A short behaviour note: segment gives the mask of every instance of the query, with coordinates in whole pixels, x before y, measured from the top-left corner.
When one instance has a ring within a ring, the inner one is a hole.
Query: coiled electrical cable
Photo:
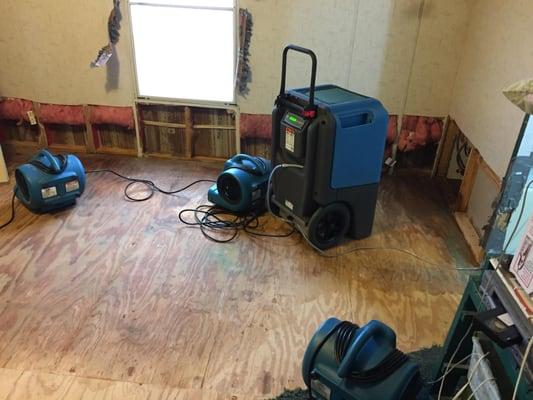
[[[99,169],[93,170],[86,171],[86,174],[103,173],[109,173],[129,182],[124,189],[124,195],[128,201],[141,202],[149,200],[157,192],[167,195],[172,195],[177,194],[199,183],[206,182],[213,183],[217,182],[211,179],[202,179],[194,181],[184,187],[171,191],[162,189],[156,185],[153,181],[146,179],[128,177],[109,169]],[[136,197],[132,196],[130,191],[134,184],[143,184],[148,188],[149,194],[144,197]]]
[[[8,221],[1,225],[0,226],[0,230],[6,227],[13,222],[13,221],[15,217],[15,206],[16,190],[13,194],[11,202],[11,216]]]
[[[178,216],[181,222],[190,226],[198,226],[205,238],[218,243],[226,243],[230,242],[236,238],[241,230],[251,235],[264,237],[281,238],[290,237],[295,231],[294,227],[286,233],[274,234],[256,231],[260,226],[260,222],[257,214],[253,212],[242,214],[237,214],[215,206],[207,205],[201,205],[194,209],[185,209],[181,210]],[[194,221],[187,220],[184,216],[187,213],[193,213]],[[220,234],[224,235],[226,233],[230,236],[220,237]]]

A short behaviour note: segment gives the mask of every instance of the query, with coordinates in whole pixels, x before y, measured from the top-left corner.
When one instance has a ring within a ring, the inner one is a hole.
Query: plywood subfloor
[[[18,206],[15,222],[0,232],[0,399],[196,399],[201,400],[269,398],[287,388],[302,386],[300,371],[301,359],[312,333],[325,318],[335,316],[362,324],[371,319],[380,319],[397,330],[399,347],[406,352],[443,341],[462,292],[463,280],[453,266],[470,267],[469,252],[448,209],[431,182],[419,177],[386,177],[382,184],[373,236],[360,242],[346,243],[341,250],[355,246],[400,247],[436,261],[434,266],[393,250],[361,251],[334,260],[318,256],[296,235],[286,240],[240,236],[233,244],[218,244],[205,240],[198,230],[179,223],[178,210],[206,202],[207,183],[175,196],[156,195],[145,204],[123,201],[123,183],[111,175],[89,175],[86,192],[75,207],[52,214],[37,216]],[[214,178],[221,166],[177,161],[93,156],[83,159],[87,168],[111,168],[125,174],[153,178],[163,187],[176,188],[198,178]],[[12,187],[0,184],[0,222],[8,217]],[[265,217],[265,230],[283,229],[278,222]]]

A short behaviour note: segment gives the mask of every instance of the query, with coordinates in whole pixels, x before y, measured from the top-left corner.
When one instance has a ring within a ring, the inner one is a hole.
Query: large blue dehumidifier
[[[279,215],[292,221],[314,246],[323,249],[336,245],[346,235],[357,240],[371,234],[382,166],[388,120],[388,113],[378,100],[332,85],[315,86],[317,62],[315,54],[310,50],[289,44],[284,50],[283,55],[281,87],[272,115],[272,166],[277,168],[272,178],[271,201]],[[285,91],[287,54],[289,49],[309,55],[312,60],[311,82],[310,87]]]
[[[46,150],[42,150],[28,162],[16,168],[15,173],[16,185],[14,190],[17,197],[27,208],[36,213],[43,213],[66,207],[75,204],[77,198],[83,193],[85,186],[85,170],[80,160],[75,155],[54,155]]]

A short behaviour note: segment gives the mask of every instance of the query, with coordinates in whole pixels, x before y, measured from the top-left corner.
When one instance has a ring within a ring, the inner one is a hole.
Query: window
[[[138,95],[147,98],[159,98],[219,102],[234,102],[236,46],[236,24],[234,0],[130,0],[130,5]]]

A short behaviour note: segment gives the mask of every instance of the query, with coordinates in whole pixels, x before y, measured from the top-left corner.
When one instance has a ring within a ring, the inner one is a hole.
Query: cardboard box
[[[514,255],[511,265],[510,270],[515,276],[517,280],[523,288],[529,295],[533,293],[533,215],[528,222],[521,241]]]

